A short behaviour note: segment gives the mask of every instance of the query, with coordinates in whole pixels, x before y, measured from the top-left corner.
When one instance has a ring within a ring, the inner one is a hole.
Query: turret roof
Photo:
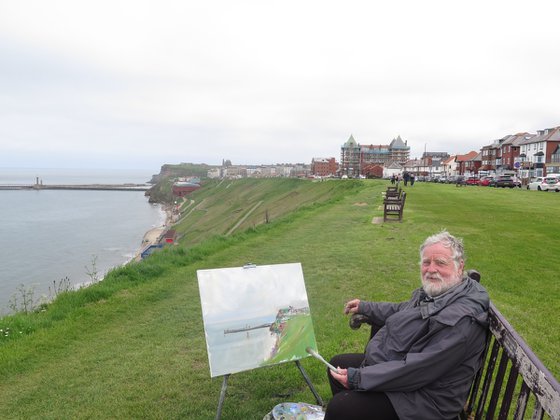
[[[352,134],[351,134],[349,138],[346,143],[345,143],[343,147],[350,148],[358,147],[358,144],[354,138]]]
[[[409,148],[401,138],[400,135],[396,137],[398,138],[393,139],[389,146],[390,148],[395,149],[409,149]]]

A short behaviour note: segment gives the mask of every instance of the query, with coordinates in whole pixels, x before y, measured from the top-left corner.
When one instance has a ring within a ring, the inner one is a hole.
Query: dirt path
[[[263,201],[259,201],[256,205],[251,208],[230,230],[226,234],[226,236],[228,236],[234,232],[248,217],[255,210],[263,203]]]

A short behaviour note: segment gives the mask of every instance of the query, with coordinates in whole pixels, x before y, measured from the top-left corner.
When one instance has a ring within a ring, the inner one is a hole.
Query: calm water
[[[126,263],[135,255],[140,246],[145,232],[164,223],[165,217],[159,206],[149,204],[143,192],[121,191],[59,191],[53,190],[31,191],[9,190],[0,192],[0,315],[8,314],[10,299],[21,284],[34,289],[36,298],[48,294],[49,287],[67,276],[75,286],[90,281],[87,271],[91,271],[93,258],[96,258],[96,267],[101,276],[113,267]],[[150,180],[152,174],[148,171],[113,171],[34,169],[0,169],[0,184],[33,184],[37,176],[46,184],[140,183],[144,183]]]
[[[238,372],[255,368],[270,356],[273,347],[276,342],[277,335],[270,332],[268,328],[262,328],[244,332],[225,334],[223,330],[242,328],[270,323],[276,319],[275,314],[263,317],[244,320],[240,322],[225,321],[213,323],[205,323],[205,330],[212,377]]]

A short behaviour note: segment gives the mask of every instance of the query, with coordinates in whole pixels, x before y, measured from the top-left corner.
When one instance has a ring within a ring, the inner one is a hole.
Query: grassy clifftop
[[[181,244],[156,253],[144,261],[112,271],[103,282],[75,293],[64,294],[42,312],[0,319],[0,329],[10,333],[0,337],[0,418],[171,418],[214,419],[222,382],[210,378],[196,274],[197,269],[240,266],[250,261],[258,265],[295,262],[302,264],[318,351],[326,358],[340,352],[361,352],[369,335],[366,330],[351,331],[342,310],[344,302],[352,298],[391,301],[406,300],[419,284],[418,247],[425,237],[444,228],[464,239],[468,258],[466,268],[477,268],[495,304],[556,376],[560,375],[557,351],[560,335],[557,313],[560,302],[558,275],[560,264],[555,258],[544,258],[560,246],[560,219],[551,216],[557,211],[560,194],[488,188],[457,188],[452,185],[418,183],[408,190],[403,223],[373,224],[372,219],[381,215],[381,193],[387,185],[382,181],[334,181],[319,183],[291,180],[262,180],[211,185],[191,197],[207,211],[189,215],[176,227],[184,234]],[[222,419],[260,419],[278,403],[289,401],[314,403],[314,399],[293,362],[231,375]],[[301,362],[324,400],[330,397],[324,366],[310,357]],[[230,235],[226,235],[257,203],[262,202]],[[208,239],[194,230],[203,225]],[[269,223],[263,223],[266,208],[269,212]]]
[[[205,181],[203,187],[189,195],[181,206],[181,216],[175,228],[180,237],[179,242],[183,245],[191,246],[215,235],[230,235],[237,232],[242,232],[260,225],[270,223],[306,207],[315,206],[336,200],[360,188],[362,182],[353,180],[345,182],[335,180],[323,181],[314,181],[290,178],[274,178],[270,179],[249,179],[214,181]]]

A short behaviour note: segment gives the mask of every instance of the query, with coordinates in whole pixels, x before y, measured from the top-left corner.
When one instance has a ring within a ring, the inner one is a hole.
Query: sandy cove
[[[172,223],[173,217],[172,209],[167,206],[163,206],[163,209],[166,214],[166,219],[164,225],[152,228],[145,233],[142,242],[140,249],[137,252],[134,258],[135,261],[140,261],[142,252],[146,247],[157,244],[167,230],[168,230]]]

